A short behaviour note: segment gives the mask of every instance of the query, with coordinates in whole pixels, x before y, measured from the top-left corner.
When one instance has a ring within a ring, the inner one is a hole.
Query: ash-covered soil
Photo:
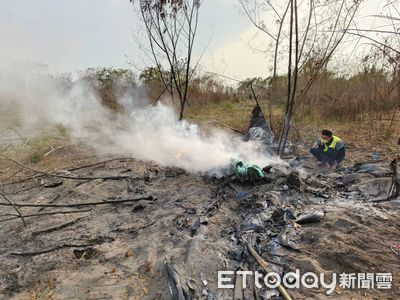
[[[11,206],[2,206],[0,236],[0,293],[3,299],[266,299],[280,296],[276,290],[256,289],[252,280],[244,291],[239,284],[240,278],[236,278],[237,287],[233,289],[217,289],[217,272],[225,270],[262,270],[245,246],[247,241],[268,264],[270,269],[282,274],[298,268],[303,273],[310,271],[321,273],[393,273],[392,288],[388,290],[374,289],[344,289],[339,287],[328,297],[323,289],[287,289],[294,299],[397,299],[400,294],[400,258],[390,248],[400,241],[399,200],[376,202],[368,201],[384,196],[391,181],[387,161],[370,164],[361,164],[343,171],[334,172],[319,170],[312,165],[305,169],[308,174],[298,176],[277,170],[264,181],[254,183],[241,183],[233,178],[215,178],[187,173],[180,169],[163,167],[129,158],[83,157],[66,148],[53,152],[45,161],[29,167],[55,173],[59,178],[25,169],[6,159],[2,159],[2,179],[6,178],[3,194],[16,204],[44,204],[59,205],[55,207],[19,207],[25,218],[26,228],[20,218],[6,221],[15,211]],[[293,221],[310,212],[317,212],[321,219],[314,223],[297,224]],[[60,205],[111,201],[119,202],[85,206],[60,207]]]

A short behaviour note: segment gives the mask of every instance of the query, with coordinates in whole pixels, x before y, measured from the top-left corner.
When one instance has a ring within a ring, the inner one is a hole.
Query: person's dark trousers
[[[340,156],[342,156],[339,152],[339,151],[329,148],[327,152],[324,152],[323,149],[318,148],[314,148],[310,149],[311,154],[320,162],[323,163],[328,163],[331,167],[335,162],[339,163],[344,159]]]

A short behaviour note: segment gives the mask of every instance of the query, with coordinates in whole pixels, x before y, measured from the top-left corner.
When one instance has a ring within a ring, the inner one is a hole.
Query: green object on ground
[[[244,182],[249,180],[253,182],[254,181],[264,178],[264,173],[263,171],[259,166],[255,165],[251,165],[245,161],[239,160],[235,160],[233,161],[234,171],[235,173],[238,178],[241,182]]]

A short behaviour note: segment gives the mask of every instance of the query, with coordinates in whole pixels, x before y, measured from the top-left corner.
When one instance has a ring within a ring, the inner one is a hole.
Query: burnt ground
[[[233,290],[217,288],[217,270],[262,270],[244,245],[246,239],[275,272],[284,273],[299,268],[302,273],[313,271],[317,273],[392,273],[393,278],[391,290],[371,289],[344,289],[339,287],[328,297],[322,288],[288,290],[292,297],[298,299],[397,299],[400,294],[400,258],[390,248],[400,241],[399,199],[377,203],[369,201],[385,195],[389,180],[388,161],[365,164],[339,172],[328,172],[308,165],[308,175],[297,176],[277,171],[261,183],[243,183],[227,178],[220,179],[188,173],[180,169],[164,167],[130,158],[86,157],[76,150],[66,148],[53,152],[46,160],[29,166],[68,178],[57,178],[25,169],[6,159],[2,159],[2,178],[12,177],[5,182],[3,194],[17,204],[51,204],[56,205],[125,200],[133,201],[89,206],[65,207],[20,207],[23,215],[42,214],[25,218],[26,228],[19,218],[2,222],[0,230],[0,293],[3,299],[178,299],[177,280],[185,299],[267,299],[279,295],[275,290],[257,289],[251,286],[244,290],[239,287]],[[322,217],[318,222],[299,225],[292,220],[310,212],[318,212]],[[1,219],[5,220],[15,213],[12,207],[3,206]],[[93,179],[103,176],[123,176],[119,178]]]

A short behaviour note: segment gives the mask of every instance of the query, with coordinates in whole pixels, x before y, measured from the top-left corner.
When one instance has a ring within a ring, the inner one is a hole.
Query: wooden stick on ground
[[[126,160],[134,160],[133,158],[127,157],[122,157],[118,158],[115,158],[103,161],[75,167],[72,167],[66,170],[71,172],[73,171],[80,170],[86,168],[88,168],[100,165],[117,160],[121,160],[119,161]],[[32,179],[33,177],[38,178],[42,176],[45,176],[46,174],[39,173],[39,175],[36,174],[32,176],[26,177],[6,184],[8,184],[8,185],[21,183]],[[24,169],[24,167],[21,167],[21,169]]]
[[[118,204],[132,202],[134,202],[142,200],[153,200],[155,199],[151,196],[147,196],[145,197],[141,197],[129,199],[117,200],[108,201],[96,202],[87,202],[71,204],[32,204],[16,203],[12,205],[13,204],[5,203],[0,203],[0,206],[14,206],[14,205],[18,207],[59,207],[57,208],[64,207],[62,208],[71,207],[77,207],[92,206],[101,205]]]
[[[18,215],[19,219],[20,217],[24,226],[25,227],[26,227],[26,223],[24,217],[19,209],[8,197],[3,194],[1,196],[8,202],[8,206],[12,206],[16,211]]]
[[[89,212],[93,209],[90,209],[86,210],[76,210],[64,211],[60,211],[41,213],[26,215],[24,215],[24,219],[33,217],[49,215],[66,214],[82,213]],[[14,217],[9,218],[0,220],[0,224],[1,223],[19,218],[19,216],[18,215],[14,215]]]
[[[240,130],[230,126],[218,121],[214,120],[212,122],[221,126],[229,129],[240,134],[242,134],[244,133]]]
[[[94,180],[98,179],[105,180],[118,180],[127,179],[131,177],[132,176],[127,175],[109,176],[101,176],[89,177],[73,176],[61,175],[42,171],[26,166],[18,161],[5,155],[1,153],[0,152],[0,156],[1,156],[28,170],[45,175],[52,177],[68,179],[77,180]]]
[[[69,170],[67,171],[74,171],[86,168],[88,168],[96,166],[110,162],[118,160],[133,160],[133,158],[127,157],[118,157],[120,158],[115,158],[107,160],[103,160],[103,161],[90,164],[86,165],[79,166],[67,169]]]
[[[52,152],[63,149],[64,148],[66,147],[64,146],[60,146],[62,147],[55,148],[52,146],[51,145],[52,149],[43,155],[45,156],[43,157],[46,157],[52,153]]]
[[[245,242],[247,245],[248,249],[255,259],[264,270],[268,273],[269,271],[268,267],[268,263],[259,256],[258,254],[246,239],[242,237],[242,238]],[[289,294],[286,290],[284,286],[281,284],[279,284],[277,288],[282,295],[285,300],[292,300],[291,296]]]
[[[89,181],[81,181],[76,184],[72,189],[69,189],[66,193],[62,194],[64,195],[58,194],[49,201],[48,204],[52,204],[56,201],[63,197],[65,197],[72,193],[76,188],[84,184],[91,182],[91,180],[87,180]],[[42,207],[37,211],[40,212],[46,209],[45,207]]]
[[[12,255],[23,256],[34,256],[47,253],[65,248],[80,248],[91,247],[96,245],[99,243],[89,243],[87,244],[64,244],[53,247],[52,248],[35,251],[21,252],[13,252],[9,253]]]
[[[74,224],[78,222],[80,220],[86,217],[85,215],[84,217],[80,217],[70,221],[60,224],[50,227],[37,231],[31,233],[33,234],[31,235],[36,236],[45,233],[47,233],[59,230]]]

